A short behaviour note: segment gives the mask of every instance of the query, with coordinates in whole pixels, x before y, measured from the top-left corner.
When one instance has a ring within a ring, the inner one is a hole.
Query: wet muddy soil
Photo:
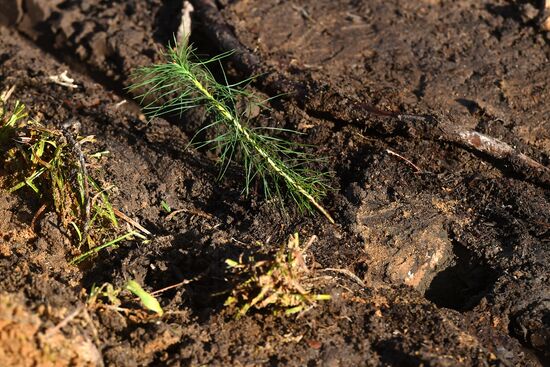
[[[28,192],[0,194],[0,353],[1,365],[198,366],[202,365],[335,366],[543,366],[550,362],[550,296],[548,264],[550,260],[550,186],[514,169],[508,161],[409,128],[408,122],[379,112],[436,116],[459,129],[474,130],[502,141],[546,167],[550,167],[550,36],[538,24],[540,2],[519,0],[311,1],[244,0],[194,1],[192,40],[202,55],[213,55],[228,49],[218,30],[229,30],[239,52],[245,50],[254,57],[228,59],[225,66],[231,80],[246,79],[251,71],[264,73],[250,88],[266,97],[286,88],[294,92],[274,100],[267,118],[273,125],[303,131],[302,140],[328,159],[326,170],[334,172],[330,184],[336,189],[322,202],[336,220],[335,226],[320,216],[306,216],[289,206],[287,213],[278,212],[256,192],[246,198],[241,191],[242,173],[236,164],[220,182],[215,157],[205,150],[189,148],[189,139],[204,122],[201,112],[147,122],[127,90],[132,69],[158,61],[158,51],[168,43],[179,24],[182,1],[76,1],[0,0],[0,91],[15,85],[12,97],[26,103],[30,113],[55,128],[74,118],[80,122],[83,134],[96,136],[98,148],[111,152],[101,169],[101,180],[117,187],[110,196],[114,206],[152,232],[148,242],[128,240],[78,267],[68,263],[80,250],[68,240],[53,211],[36,215],[43,204]],[[308,250],[309,264],[318,280],[317,290],[333,297],[296,316],[274,315],[270,312],[252,312],[239,320],[223,304],[229,284],[225,259],[275,249],[296,231],[303,240],[318,236]],[[179,284],[157,295],[166,315],[159,317],[145,312],[129,315],[114,308],[91,307],[86,299],[93,285],[108,282],[118,287],[135,278],[149,293]],[[75,89],[52,83],[49,77],[65,71],[76,81]],[[163,203],[180,212],[167,218]],[[7,180],[1,163],[0,180]]]

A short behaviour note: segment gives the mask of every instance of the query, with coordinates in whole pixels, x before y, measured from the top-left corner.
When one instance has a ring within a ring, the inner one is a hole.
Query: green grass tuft
[[[95,141],[93,136],[82,137],[72,133],[67,129],[59,129],[46,127],[37,121],[29,118],[24,104],[17,101],[10,105],[7,100],[13,89],[0,94],[0,148],[3,158],[0,162],[4,178],[1,183],[10,192],[28,190],[39,199],[44,208],[49,207],[55,211],[73,243],[77,244],[80,250],[89,249],[69,263],[76,264],[85,260],[96,254],[101,250],[111,247],[124,240],[136,237],[145,239],[138,231],[131,231],[121,236],[116,213],[110,202],[107,188],[102,187],[89,173],[97,171],[99,161],[107,152],[90,153],[88,147]]]

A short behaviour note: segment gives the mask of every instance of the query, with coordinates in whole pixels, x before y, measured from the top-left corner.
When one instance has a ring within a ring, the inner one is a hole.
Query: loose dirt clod
[[[1,292],[0,297],[0,365],[6,366],[103,366],[101,356],[95,345],[81,335],[68,338],[60,332],[60,328],[49,329],[43,334],[39,331],[43,326],[38,315],[31,312],[25,307],[19,299]],[[77,315],[72,313],[69,317],[73,319]]]

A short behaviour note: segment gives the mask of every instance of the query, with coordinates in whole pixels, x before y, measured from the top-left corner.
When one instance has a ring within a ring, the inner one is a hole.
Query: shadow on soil
[[[392,339],[382,342],[377,345],[377,350],[380,352],[381,360],[385,365],[395,367],[410,367],[422,365],[422,361],[420,358],[412,357],[408,354],[403,352],[400,348],[400,341]]]
[[[454,257],[453,264],[441,272],[434,278],[425,294],[426,298],[434,303],[438,306],[453,309],[459,311],[468,311],[473,309],[489,291],[497,280],[498,276],[497,272],[485,264],[472,252],[458,242],[453,242],[453,249]]]

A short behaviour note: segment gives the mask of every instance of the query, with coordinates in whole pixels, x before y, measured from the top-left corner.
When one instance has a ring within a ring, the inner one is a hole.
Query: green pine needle
[[[250,126],[246,114],[238,112],[237,101],[243,99],[251,103],[254,97],[241,86],[250,80],[231,85],[218,83],[208,69],[208,64],[218,62],[229,54],[223,54],[206,61],[195,60],[192,47],[185,45],[177,47],[169,47],[164,55],[165,63],[144,67],[135,71],[134,76],[137,81],[130,89],[144,92],[139,97],[146,113],[151,117],[173,113],[180,113],[199,106],[204,106],[212,119],[210,123],[199,131],[214,129],[216,138],[200,143],[201,146],[212,145],[220,151],[221,177],[235,157],[241,158],[245,173],[245,193],[249,193],[252,182],[257,179],[262,183],[266,197],[281,197],[285,191],[297,204],[299,208],[311,212],[316,208],[334,224],[333,218],[318,202],[324,197],[329,188],[326,182],[327,174],[314,171],[307,167],[310,162],[319,160],[311,155],[297,150],[298,145],[291,142],[268,135],[261,130],[279,132],[294,132],[288,130],[273,128],[257,128]]]

